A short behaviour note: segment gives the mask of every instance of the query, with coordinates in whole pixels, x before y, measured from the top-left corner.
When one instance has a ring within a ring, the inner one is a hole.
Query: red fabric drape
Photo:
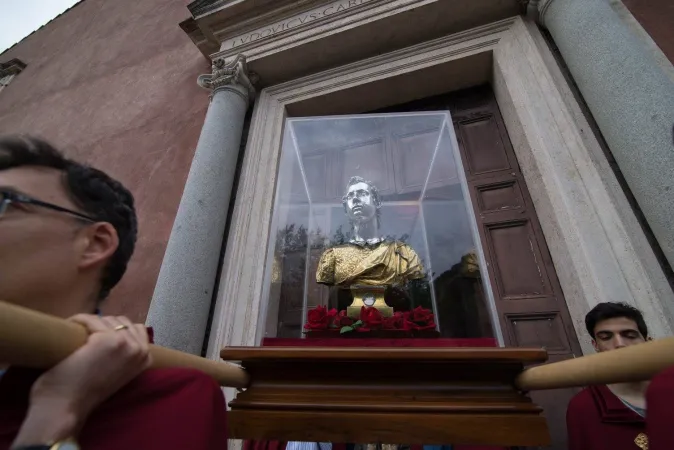
[[[322,339],[318,338],[306,339],[280,338],[264,338],[262,346],[305,347],[331,347],[452,347],[497,347],[497,339],[491,338],[457,339],[436,338],[430,339],[372,339],[350,338],[330,338]],[[275,441],[246,441],[243,450],[285,450],[286,443]],[[453,450],[506,450],[507,447],[454,445]],[[333,450],[343,450],[343,444],[333,444]],[[411,450],[422,450],[422,445],[414,445]]]

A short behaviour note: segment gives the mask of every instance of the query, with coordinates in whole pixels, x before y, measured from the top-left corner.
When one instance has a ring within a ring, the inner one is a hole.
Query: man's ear
[[[84,270],[105,264],[114,253],[119,245],[119,238],[116,230],[110,223],[104,222],[98,222],[85,228],[78,243],[80,253],[79,268]]]
[[[600,351],[597,345],[597,343],[595,339],[592,339],[591,342],[595,351],[598,352]]]

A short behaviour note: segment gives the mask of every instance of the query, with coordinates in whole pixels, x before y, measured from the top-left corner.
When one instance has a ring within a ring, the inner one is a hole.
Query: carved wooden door
[[[550,255],[524,179],[521,172],[491,88],[485,86],[398,106],[377,112],[395,112],[429,110],[450,110],[453,120],[484,251],[500,324],[506,346],[545,347],[550,355],[550,361],[564,360],[582,354]],[[558,450],[566,449],[565,411],[569,400],[577,390],[570,389],[533,393],[533,399],[545,409],[554,444],[551,448]]]

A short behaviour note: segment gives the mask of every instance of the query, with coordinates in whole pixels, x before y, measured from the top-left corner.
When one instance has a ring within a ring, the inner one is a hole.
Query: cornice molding
[[[214,11],[227,4],[232,2],[232,0],[196,0],[187,5],[188,10],[189,10],[193,17],[198,17],[209,13]]]
[[[235,27],[213,33],[218,36],[227,36],[222,42],[222,46],[214,56],[225,55],[231,57],[233,52],[247,52],[252,61],[254,55],[262,48],[273,47],[282,47],[287,44],[284,39],[296,40],[298,36],[319,36],[327,30],[321,31],[319,27],[325,26],[331,29],[339,29],[346,18],[352,19],[351,25],[367,23],[377,16],[376,10],[382,9],[378,17],[383,17],[417,7],[422,7],[427,0],[398,0],[393,2],[389,0],[360,0],[351,7],[336,11],[335,13],[301,23],[298,16],[309,15],[313,8],[323,8],[327,5],[342,4],[349,4],[348,0],[335,0],[331,1],[310,0],[306,2],[274,10],[240,23]],[[273,28],[281,24],[281,31],[270,35],[265,35],[265,31],[260,28]],[[234,48],[223,45],[235,39],[242,41]],[[256,32],[260,32],[260,39],[251,39]],[[292,21],[296,26],[290,27],[285,27]]]
[[[239,53],[245,53],[251,66],[255,67],[259,59],[306,44],[314,45],[317,41],[325,38],[333,49],[339,44],[333,35],[340,33],[348,41],[353,39],[362,40],[365,47],[372,46],[374,51],[381,47],[385,50],[416,43],[415,35],[429,39],[461,30],[459,23],[473,26],[525,13],[529,0],[462,0],[228,0],[196,0],[189,5],[194,17],[180,23],[181,27],[207,58],[223,56],[230,58]],[[389,46],[380,42],[384,34],[391,34],[393,41]],[[363,25],[371,29],[372,45],[363,31]],[[404,16],[409,16],[413,22],[398,20]],[[451,17],[446,21],[437,21],[438,16]],[[349,57],[342,57],[339,61],[347,61]],[[383,25],[383,21],[390,22],[388,27]],[[265,80],[264,70],[259,72]],[[461,6],[465,1],[467,6]]]
[[[510,18],[419,44],[338,67],[266,88],[263,92],[277,100],[284,105],[294,102],[297,98],[306,96],[305,87],[312,86],[311,95],[316,96],[322,93],[327,93],[334,89],[331,80],[343,73],[360,74],[349,77],[348,85],[362,83],[368,80],[376,80],[389,77],[392,73],[391,64],[395,64],[400,72],[413,71],[423,67],[431,66],[467,55],[485,51],[498,45],[501,40],[517,23],[518,18]]]

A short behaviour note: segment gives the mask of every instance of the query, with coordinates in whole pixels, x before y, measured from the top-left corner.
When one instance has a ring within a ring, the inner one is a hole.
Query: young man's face
[[[84,245],[78,235],[84,224],[73,216],[37,206],[11,203],[0,219],[0,299],[57,315],[65,316],[82,311],[85,305],[69,304],[67,292],[70,287],[78,285],[80,274],[79,260],[81,256],[80,248]],[[63,184],[63,173],[54,169],[28,166],[0,171],[0,190],[9,190],[45,202],[80,212],[76,205],[70,200]]]
[[[646,338],[641,334],[635,321],[625,317],[620,317],[601,321],[597,323],[594,330],[595,338],[592,342],[596,351],[601,352],[625,347],[646,342]]]

